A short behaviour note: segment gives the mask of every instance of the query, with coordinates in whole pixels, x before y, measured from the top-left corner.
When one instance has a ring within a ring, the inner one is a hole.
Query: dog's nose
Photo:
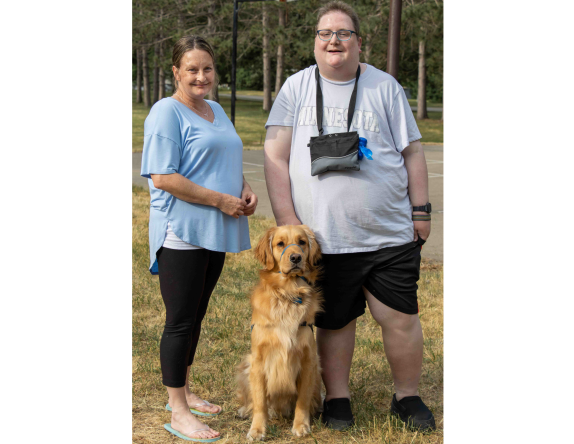
[[[301,262],[301,256],[302,255],[293,253],[293,254],[290,255],[290,261],[294,264],[299,264],[297,263]]]

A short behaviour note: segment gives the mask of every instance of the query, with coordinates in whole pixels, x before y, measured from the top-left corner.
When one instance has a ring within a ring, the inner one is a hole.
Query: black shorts
[[[365,313],[366,301],[362,288],[363,286],[378,300],[389,307],[405,314],[418,314],[417,294],[422,245],[426,242],[419,237],[419,240],[400,246],[384,248],[376,251],[360,253],[332,254],[324,254],[322,258],[323,275],[318,284],[323,289],[324,305],[324,312],[318,314],[314,323],[320,328],[334,330],[341,329],[354,319]]]

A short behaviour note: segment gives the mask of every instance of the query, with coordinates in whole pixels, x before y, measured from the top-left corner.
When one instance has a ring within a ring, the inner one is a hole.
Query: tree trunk
[[[444,123],[444,61],[443,59],[442,66],[442,117],[439,119],[442,120]]]
[[[372,49],[372,33],[371,35],[370,33],[365,35],[366,42],[365,45],[365,50],[363,53],[364,63],[369,63],[369,61]]]
[[[212,40],[216,30],[214,17],[215,17],[216,4],[216,0],[211,0],[208,11],[208,18],[207,29],[208,35]],[[219,103],[218,84],[216,84],[212,89],[209,94],[209,99]]]
[[[284,48],[285,16],[285,10],[283,5],[279,5],[278,15],[279,21],[279,27],[277,31],[279,43],[278,42],[277,55],[276,77],[275,92],[275,96],[276,98],[282,86],[284,78]]]
[[[207,16],[207,29],[208,37],[212,39],[215,33],[215,20],[216,0],[211,0],[209,4],[209,6]]]
[[[159,47],[158,52],[158,58],[159,82],[159,86],[158,101],[166,97],[165,92],[165,73],[163,68],[164,54],[164,47],[165,43],[163,39],[164,35],[163,30],[163,8],[160,8],[159,13],[160,24],[159,37],[160,41],[158,44]]]
[[[213,87],[209,94],[209,100],[215,101],[215,102],[219,103],[220,99],[219,100],[218,88],[218,84]]]
[[[418,83],[417,106],[417,119],[428,119],[427,109],[426,102],[426,70],[425,47],[425,40],[421,40],[419,43],[419,52],[418,75]]]
[[[159,99],[159,43],[154,44],[154,58],[153,83],[154,81],[153,88],[153,103],[155,104]]]
[[[183,32],[185,29],[185,6],[183,2],[183,0],[176,0],[176,2],[178,6],[178,25],[177,23],[178,30]]]
[[[148,50],[147,46],[143,46],[142,51],[143,82],[144,92],[144,105],[149,108],[151,105],[150,82],[149,79],[148,54]]]
[[[400,31],[402,7],[402,0],[391,0],[389,7],[389,29],[388,38],[387,61],[387,73],[391,75],[398,80],[399,55],[400,43]]]
[[[159,92],[158,99],[160,100],[166,97],[165,90],[165,73],[163,68],[163,64],[162,64],[164,56],[164,41],[163,41],[159,43]]]
[[[142,61],[142,50],[139,44],[136,48],[136,103],[142,103],[142,90],[141,92],[142,84],[142,71],[141,67]]]
[[[269,19],[267,6],[264,2],[262,6],[263,12],[263,17],[262,21],[263,29],[263,84],[264,88],[263,95],[263,110],[267,111],[271,111],[271,76],[270,53]]]
[[[372,51],[373,45],[373,40],[377,38],[380,28],[380,24],[377,20],[377,23],[372,31],[365,36],[366,38],[365,49],[363,53],[365,63],[369,63]],[[375,17],[381,17],[382,13],[382,4],[381,0],[377,0],[375,6]]]

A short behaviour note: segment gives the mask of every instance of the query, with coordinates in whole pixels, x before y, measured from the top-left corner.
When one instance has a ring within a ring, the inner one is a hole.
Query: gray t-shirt
[[[360,171],[332,171],[316,176],[311,176],[311,162],[308,144],[311,136],[319,136],[316,121],[316,95],[315,64],[288,78],[275,100],[266,126],[292,126],[293,130],[289,166],[291,189],[295,212],[299,220],[313,229],[324,253],[329,254],[373,251],[387,247],[403,245],[413,240],[412,210],[408,194],[408,178],[401,151],[411,143],[421,137],[403,89],[392,76],[369,65],[359,79],[356,105],[351,130],[368,140],[367,146],[372,152],[373,161],[364,157],[360,162]],[[324,111],[323,122],[324,134],[347,132],[347,110],[355,81],[335,82],[321,77]]]

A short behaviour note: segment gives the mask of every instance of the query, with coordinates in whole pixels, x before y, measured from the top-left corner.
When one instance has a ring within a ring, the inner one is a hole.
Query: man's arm
[[[289,162],[293,127],[277,126],[270,126],[267,131],[264,149],[265,154],[264,167],[267,188],[277,226],[286,225],[300,225],[301,223],[295,213],[292,199],[289,172]]]
[[[409,195],[412,206],[423,206],[429,201],[428,186],[428,172],[422,144],[418,141],[414,141],[401,152],[403,156],[408,175],[408,183]],[[418,240],[419,234],[423,241],[427,239],[430,233],[431,225],[431,221],[414,221],[414,241]],[[426,215],[428,213],[416,211],[412,214]]]

